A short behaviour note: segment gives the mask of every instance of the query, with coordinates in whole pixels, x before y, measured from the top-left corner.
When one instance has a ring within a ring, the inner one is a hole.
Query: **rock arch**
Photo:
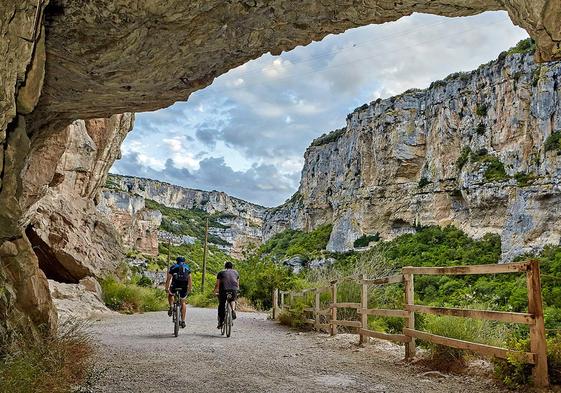
[[[474,15],[488,10],[507,10],[513,22],[527,30],[537,43],[536,61],[561,60],[561,3],[557,0],[330,0],[323,1],[311,0],[92,0],[0,0],[0,156],[0,322],[0,332],[43,323],[55,327],[56,318],[45,279],[25,233],[31,207],[51,189],[60,187],[65,178],[57,175],[57,157],[61,157],[66,147],[60,137],[62,130],[76,119],[108,118],[117,113],[154,110],[188,98],[191,93],[210,84],[215,77],[266,52],[276,54],[350,28],[395,20],[415,12],[452,16]],[[113,117],[104,123],[108,128],[93,141],[108,153],[101,170],[92,167],[91,176],[97,176],[92,189],[80,198],[91,198],[109,168],[124,134],[133,126],[129,115],[127,124],[109,128],[120,119]],[[36,165],[43,157],[40,152],[48,152],[51,160],[41,165]],[[30,168],[35,168],[30,179]]]

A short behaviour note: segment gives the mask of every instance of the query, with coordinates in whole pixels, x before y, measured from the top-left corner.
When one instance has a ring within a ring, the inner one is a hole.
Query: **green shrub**
[[[303,302],[299,301],[295,301],[294,304],[290,305],[290,309],[283,309],[279,315],[279,320],[281,324],[292,327],[297,328],[302,328],[306,326],[305,319],[304,308],[309,307]]]
[[[372,241],[376,242],[380,240],[380,238],[379,233],[377,233],[373,235],[366,235],[366,234],[356,239],[353,244],[354,247],[364,247],[368,246]]]
[[[507,52],[508,55],[519,53],[525,54],[528,53],[534,53],[536,48],[535,42],[532,38],[528,38],[518,42],[516,46],[509,49]]]
[[[145,276],[141,276],[138,281],[137,284],[138,286],[145,287],[152,287],[154,283],[153,282],[151,279]]]
[[[486,104],[477,104],[476,109],[476,114],[481,117],[485,117],[486,116],[488,112],[488,108]]]
[[[427,185],[431,183],[430,182],[426,177],[421,177],[421,178],[418,183],[418,188],[422,188]]]
[[[469,160],[472,152],[470,147],[463,147],[460,154],[456,162],[456,167],[461,171],[465,165]]]
[[[506,360],[494,360],[494,371],[497,378],[510,388],[517,388],[531,383],[531,376],[532,366],[524,362],[513,355]],[[548,369],[550,383],[556,385],[561,384],[561,332],[547,337],[547,347]],[[512,350],[526,352],[530,352],[530,342],[528,338],[519,338],[515,336],[511,336],[507,341],[507,346]]]
[[[154,311],[160,311],[164,310],[168,307],[166,294],[164,290],[156,288],[146,288],[133,284],[120,282],[111,276],[101,281],[103,293],[103,299],[106,305],[111,309],[124,313],[132,313]]]
[[[40,393],[44,392],[57,393],[68,393],[87,380],[91,372],[93,351],[93,344],[83,324],[75,322],[67,322],[60,325],[57,333],[34,336],[27,333],[23,334],[16,334],[12,331],[12,336],[8,338],[4,337],[0,338],[0,389],[1,393]]]
[[[486,166],[484,173],[484,179],[489,182],[496,181],[500,181],[507,180],[509,177],[506,172],[504,165],[498,158],[494,156],[489,155],[480,159],[480,161],[484,162]]]
[[[561,151],[561,131],[556,131],[549,135],[544,144],[544,148],[546,152],[553,151]]]
[[[196,293],[188,297],[188,303],[195,307],[210,308],[214,308],[218,306],[218,300],[216,296],[210,291],[205,291],[205,293]]]
[[[517,182],[518,187],[525,187],[529,185],[534,181],[536,177],[534,175],[527,173],[522,172],[518,172],[513,176]]]
[[[475,132],[479,135],[484,135],[485,133],[486,128],[484,123],[482,122],[480,122],[477,126]]]

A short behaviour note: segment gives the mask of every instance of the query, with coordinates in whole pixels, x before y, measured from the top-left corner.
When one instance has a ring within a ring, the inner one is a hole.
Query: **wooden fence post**
[[[278,318],[278,296],[279,290],[275,288],[273,291],[273,296],[272,300],[273,304],[272,309],[272,319],[275,320]]]
[[[414,278],[413,274],[404,274],[404,280],[405,302],[406,306],[405,309],[407,312],[407,305],[414,305]],[[416,347],[415,338],[410,337],[411,340],[405,344],[405,351],[406,349],[405,358],[407,359],[411,359],[415,357],[416,353]],[[406,320],[406,327],[410,329],[415,329],[415,315],[414,311],[409,311],[408,316]]]
[[[283,290],[280,294],[280,311],[282,312],[284,310],[285,302],[285,293]]]
[[[294,306],[294,294],[292,290],[290,293],[289,291],[289,309]]]
[[[542,301],[540,275],[539,260],[531,260],[527,276],[528,302],[528,313],[535,315],[535,323],[530,326],[530,338],[531,352],[535,354],[535,364],[532,371],[533,379],[534,384],[538,387],[545,387],[549,386],[547,355],[547,346],[545,333],[543,307]]]
[[[333,281],[331,287],[332,306],[331,311],[331,327],[330,332],[331,336],[335,336],[337,333],[337,326],[335,322],[337,321],[337,308],[335,305],[337,302],[337,281]]]
[[[366,274],[362,274],[361,277],[361,329],[368,329],[368,314],[365,312],[368,307],[368,284],[364,281],[367,277]],[[360,334],[360,343],[364,344],[368,343],[370,337]]]
[[[320,292],[319,288],[316,288],[315,291],[314,312],[314,321],[315,319],[314,327],[316,331],[320,331]]]

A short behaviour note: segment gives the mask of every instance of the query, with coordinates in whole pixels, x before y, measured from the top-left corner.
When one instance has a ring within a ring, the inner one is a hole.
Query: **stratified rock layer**
[[[557,62],[535,65],[530,55],[517,54],[501,58],[470,73],[453,74],[443,81],[435,82],[427,90],[411,90],[399,96],[365,105],[348,116],[346,127],[316,140],[307,150],[300,188],[290,202],[269,212],[265,219],[264,238],[288,227],[308,230],[326,222],[334,223],[328,249],[339,251],[352,249],[354,240],[363,235],[379,233],[385,240],[410,231],[417,225],[455,225],[477,238],[488,232],[501,234],[503,261],[509,261],[522,253],[539,250],[546,244],[559,244],[561,237],[561,151],[557,148],[546,150],[545,141],[555,131],[561,132],[561,63]]]

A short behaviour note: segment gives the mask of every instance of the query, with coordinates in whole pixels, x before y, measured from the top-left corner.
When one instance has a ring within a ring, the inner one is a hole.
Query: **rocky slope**
[[[216,217],[217,226],[209,225],[209,234],[213,235],[222,240],[220,246],[234,257],[241,257],[243,251],[248,244],[261,243],[263,219],[266,211],[264,207],[230,196],[223,192],[213,191],[204,191],[186,188],[154,180],[127,176],[110,175],[108,183],[111,189],[105,189],[101,196],[108,201],[122,198],[126,195],[126,201],[134,200],[143,207],[145,198],[152,200],[162,205],[173,208],[192,210],[200,210]],[[120,218],[112,218],[113,222],[118,222]],[[103,210],[104,202],[99,207]],[[115,217],[114,213],[109,215]]]
[[[412,230],[418,225],[456,225],[475,238],[489,232],[501,234],[504,262],[520,254],[542,248],[546,244],[559,244],[561,237],[561,151],[546,140],[555,132],[561,131],[561,62],[536,65],[529,54],[513,54],[499,59],[472,72],[454,74],[424,90],[412,90],[398,96],[364,105],[348,116],[346,127],[319,138],[306,151],[301,183],[298,191],[288,203],[267,213],[263,234],[265,238],[287,227],[310,230],[325,222],[333,223],[333,230],[328,246],[331,250],[341,251],[352,249],[354,240],[363,235],[379,233],[384,240]]]

